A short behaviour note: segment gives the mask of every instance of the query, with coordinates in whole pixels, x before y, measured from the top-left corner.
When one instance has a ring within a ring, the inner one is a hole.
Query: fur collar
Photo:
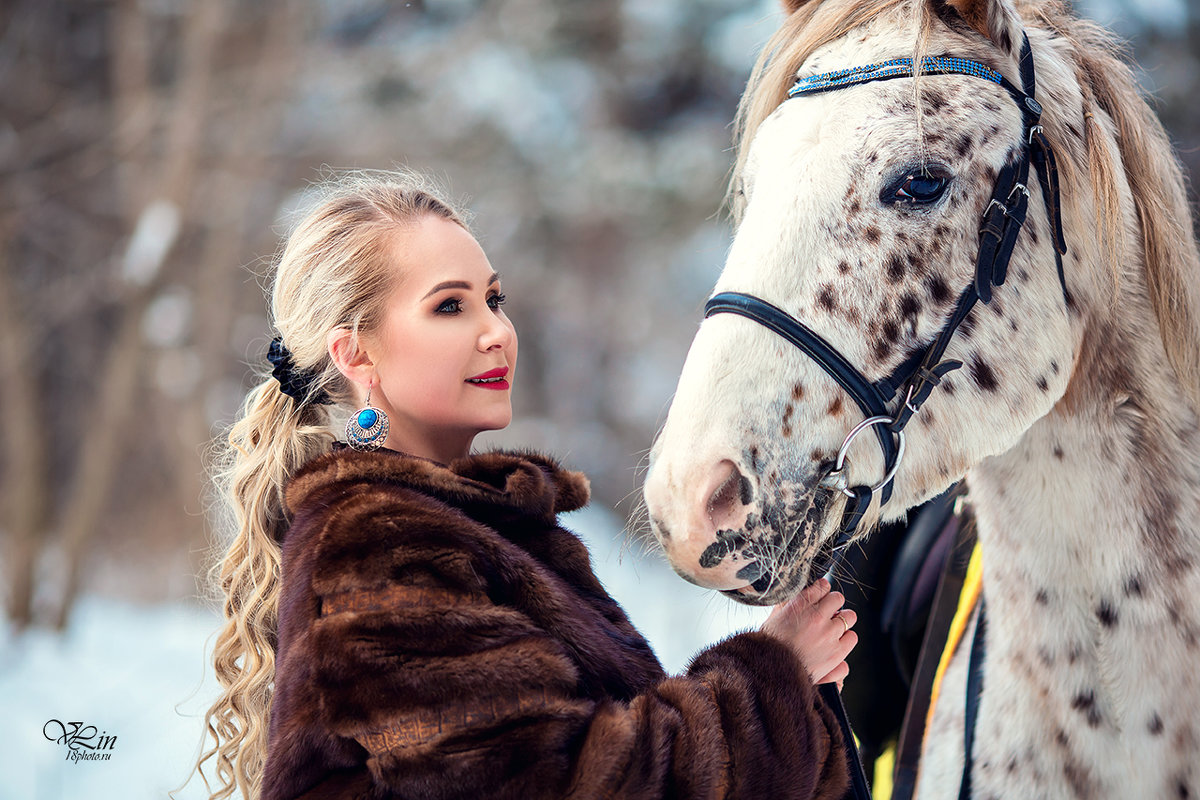
[[[318,492],[337,484],[376,483],[407,487],[448,502],[455,506],[489,506],[525,515],[547,518],[583,507],[590,498],[589,482],[582,473],[565,469],[550,457],[531,451],[497,451],[467,456],[446,465],[427,459],[389,450],[362,452],[343,447],[311,460],[294,475],[285,491],[285,504],[292,514]]]

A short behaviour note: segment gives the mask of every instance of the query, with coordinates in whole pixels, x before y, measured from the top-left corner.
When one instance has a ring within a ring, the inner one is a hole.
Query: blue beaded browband
[[[914,62],[913,58],[897,58],[882,63],[866,65],[800,78],[787,93],[789,98],[805,94],[813,94],[878,80],[914,76]],[[1000,73],[984,65],[966,59],[950,56],[929,56],[921,59],[921,73],[934,75],[963,74],[984,79],[1003,86],[1007,83]]]

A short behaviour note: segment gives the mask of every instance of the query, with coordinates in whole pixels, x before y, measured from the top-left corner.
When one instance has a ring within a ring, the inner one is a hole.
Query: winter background
[[[677,580],[633,523],[645,452],[665,413],[683,358],[730,239],[720,202],[730,163],[730,120],[756,54],[782,17],[774,0],[12,0],[0,5],[0,419],[0,584],[6,603],[0,642],[0,800],[162,798],[185,782],[201,746],[202,715],[217,691],[207,663],[219,610],[199,579],[222,532],[213,529],[205,477],[212,441],[231,420],[270,340],[260,283],[285,221],[323,170],[411,166],[440,175],[476,214],[475,229],[504,282],[523,350],[514,425],[478,444],[545,448],[592,478],[593,504],[565,521],[585,537],[601,577],[671,670],[680,670],[698,649],[765,616]],[[1195,0],[1089,0],[1082,10],[1128,38],[1143,81],[1194,179],[1200,163],[1200,4]],[[64,748],[42,735],[48,720],[81,721],[117,738],[110,761],[68,763]],[[195,778],[176,797],[207,797]]]

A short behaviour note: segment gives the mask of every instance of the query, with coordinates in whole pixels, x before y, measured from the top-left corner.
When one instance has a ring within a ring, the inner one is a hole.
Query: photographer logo
[[[66,760],[76,763],[83,761],[109,761],[113,752],[118,737],[99,731],[96,726],[74,721],[64,722],[52,718],[43,726],[43,733],[46,739],[67,748]]]

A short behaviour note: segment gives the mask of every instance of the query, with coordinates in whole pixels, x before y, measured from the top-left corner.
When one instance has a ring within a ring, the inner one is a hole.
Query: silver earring
[[[346,433],[348,444],[356,450],[367,451],[376,450],[382,446],[387,437],[389,429],[389,421],[385,412],[370,405],[370,388],[364,406],[349,419],[346,426]]]

